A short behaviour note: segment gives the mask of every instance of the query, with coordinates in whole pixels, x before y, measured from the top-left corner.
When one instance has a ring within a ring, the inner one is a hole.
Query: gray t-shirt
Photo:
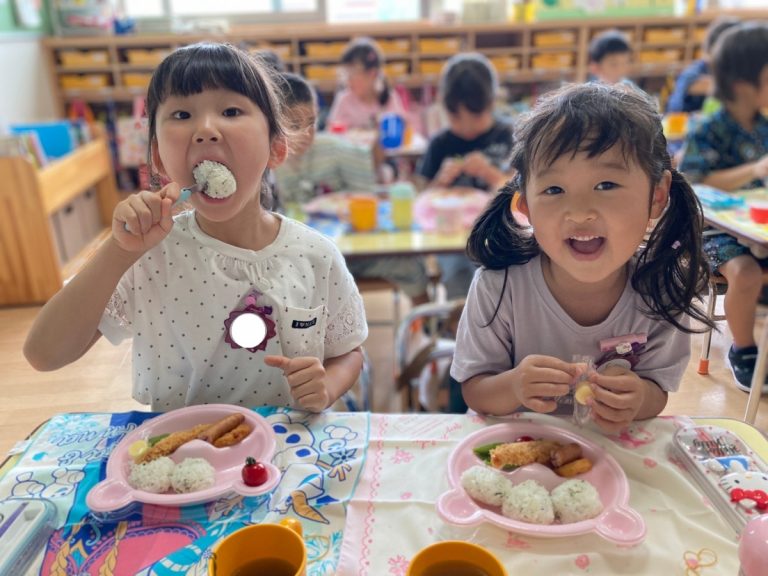
[[[501,293],[505,270],[489,270],[481,268],[476,272],[458,328],[456,347],[451,373],[456,380],[463,382],[479,374],[498,374],[516,367],[529,354],[549,355],[571,363],[574,355],[589,355],[597,361],[605,354],[600,347],[601,341],[632,334],[646,334],[647,342],[637,354],[637,362],[632,369],[640,376],[655,382],[666,391],[676,391],[690,357],[690,336],[667,323],[649,318],[641,312],[645,306],[639,294],[633,289],[629,280],[618,302],[605,320],[595,326],[582,326],[569,317],[554,298],[544,279],[539,256],[526,264],[509,267],[507,283],[503,297]],[[571,413],[572,395],[559,398],[557,413]],[[498,313],[489,325],[500,299]],[[688,316],[683,321],[687,326]]]

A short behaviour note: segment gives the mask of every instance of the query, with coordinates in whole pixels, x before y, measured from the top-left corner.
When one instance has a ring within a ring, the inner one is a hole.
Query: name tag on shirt
[[[297,329],[307,329],[312,327],[317,324],[317,318],[306,321],[292,320],[292,328]]]

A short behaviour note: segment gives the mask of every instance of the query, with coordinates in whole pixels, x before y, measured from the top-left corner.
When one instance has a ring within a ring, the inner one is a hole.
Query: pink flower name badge
[[[257,306],[256,302],[261,293],[255,291],[246,297],[244,308],[232,311],[224,322],[225,328],[225,341],[234,349],[242,348],[254,353],[259,350],[266,350],[267,342],[276,335],[275,323],[270,317],[272,313],[272,306]]]

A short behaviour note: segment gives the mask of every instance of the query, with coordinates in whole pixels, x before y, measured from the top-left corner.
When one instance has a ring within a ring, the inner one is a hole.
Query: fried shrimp
[[[158,442],[138,458],[135,463],[139,464],[149,462],[164,456],[168,456],[174,452],[185,443],[197,438],[199,434],[203,433],[212,424],[200,424],[190,429],[179,431],[172,433]]]
[[[534,463],[544,464],[545,465],[549,464],[552,451],[562,445],[554,441],[546,440],[532,440],[534,441],[506,443],[498,446],[490,451],[490,459],[491,465],[495,468],[501,469],[505,467],[519,467]]]

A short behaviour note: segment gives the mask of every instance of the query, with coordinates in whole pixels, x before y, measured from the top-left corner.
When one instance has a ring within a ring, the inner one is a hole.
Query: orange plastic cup
[[[306,576],[307,555],[301,532],[301,524],[297,522],[285,522],[281,524],[261,524],[248,526],[234,532],[222,540],[214,547],[212,555],[208,562],[208,575],[213,576],[248,576],[252,574],[264,574],[292,576]]]
[[[508,576],[507,571],[497,557],[489,551],[482,547],[465,541],[443,541],[431,545],[418,552],[411,561],[408,568],[407,576],[427,576],[441,574],[470,574],[480,576]]]
[[[355,231],[362,232],[371,231],[375,229],[377,225],[377,198],[370,196],[354,196],[349,199],[349,218],[351,226]]]

